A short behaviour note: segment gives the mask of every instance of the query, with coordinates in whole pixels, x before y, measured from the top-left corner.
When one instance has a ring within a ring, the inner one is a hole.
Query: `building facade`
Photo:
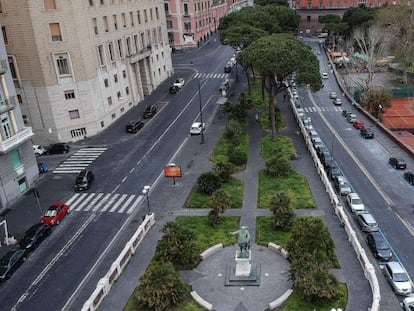
[[[98,134],[141,101],[172,73],[171,50],[168,40],[163,3],[156,0],[1,0],[0,18],[13,79],[24,122],[32,127],[34,134],[33,141],[38,144],[45,145],[55,142],[72,142]]]
[[[7,55],[3,38],[0,38],[0,115],[1,119],[0,138],[0,211],[9,206],[11,202],[19,197],[24,193],[37,181],[39,173],[37,162],[32,147],[31,139],[33,135],[31,128],[24,125],[18,102],[10,69],[8,65]]]
[[[229,13],[240,9],[248,4],[248,0],[164,0],[164,6],[169,42],[172,48],[176,50],[198,47],[203,42],[209,38],[218,28],[220,19]]]
[[[319,16],[330,15],[337,15],[342,18],[343,14],[349,9],[358,7],[363,4],[367,7],[380,7],[387,3],[392,5],[399,4],[401,0],[335,0],[337,1],[329,0],[292,0],[292,5],[297,11],[301,18],[299,29],[300,32],[313,34],[321,31],[323,26],[319,22]]]

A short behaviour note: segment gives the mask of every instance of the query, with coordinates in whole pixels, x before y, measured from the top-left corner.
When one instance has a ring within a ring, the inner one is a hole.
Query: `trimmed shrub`
[[[266,174],[267,174],[273,177],[288,176],[291,170],[291,164],[290,160],[287,159],[279,154],[273,157],[266,161]]]
[[[219,176],[222,183],[224,183],[228,181],[230,177],[230,176],[234,171],[235,166],[234,165],[233,163],[226,161],[222,161],[217,162],[214,168],[215,173]]]
[[[236,149],[232,149],[230,150],[229,151],[229,161],[235,165],[236,166],[241,166],[246,164],[247,162],[247,154],[244,152]]]
[[[199,192],[206,194],[211,194],[218,189],[219,189],[221,185],[221,181],[219,175],[214,172],[204,172],[198,179]]]

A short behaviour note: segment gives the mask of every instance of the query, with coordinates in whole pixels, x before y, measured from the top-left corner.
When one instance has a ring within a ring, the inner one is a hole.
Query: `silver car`
[[[379,227],[373,215],[368,212],[364,211],[365,212],[360,212],[356,214],[356,218],[357,222],[361,228],[364,232],[369,232],[378,231],[379,229]]]
[[[394,262],[389,262],[385,264],[384,269],[383,269],[385,277],[390,284],[394,292],[399,295],[404,295],[406,296],[412,294],[412,288],[410,279],[407,273],[400,263],[392,261]]]

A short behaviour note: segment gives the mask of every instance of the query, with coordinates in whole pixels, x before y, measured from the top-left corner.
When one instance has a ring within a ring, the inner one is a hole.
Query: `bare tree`
[[[377,24],[373,24],[366,28],[357,28],[352,33],[349,40],[350,50],[360,53],[365,56],[366,66],[366,73],[355,77],[350,76],[350,78],[360,89],[364,94],[372,87],[376,72],[378,69],[379,60],[383,58],[388,50],[389,33],[384,30],[384,28]]]

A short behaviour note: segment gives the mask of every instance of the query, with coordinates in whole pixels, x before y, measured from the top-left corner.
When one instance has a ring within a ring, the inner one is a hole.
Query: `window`
[[[189,15],[188,8],[188,4],[186,3],[184,3],[184,16],[188,16]]]
[[[100,4],[103,5],[104,5],[104,0],[100,0]]]
[[[89,5],[92,6],[94,5],[93,0],[89,0]]]
[[[117,30],[118,30],[117,20],[117,16],[115,15],[113,15],[113,19],[114,29]]]
[[[77,129],[71,130],[71,136],[72,138],[81,137],[86,137],[87,134],[86,129],[87,128],[79,128]],[[103,120],[101,123],[102,126],[103,122]]]
[[[75,119],[80,118],[79,110],[71,110],[70,112],[69,110],[69,115],[70,119]]]
[[[104,49],[102,45],[98,45],[98,57],[100,65],[103,66],[105,65],[105,62]]]
[[[122,113],[126,110],[125,109],[123,106],[120,110],[121,114]]]
[[[122,59],[123,57],[123,52],[122,43],[122,39],[121,39],[117,40],[118,51],[119,53],[119,58]]]
[[[112,97],[108,97],[107,100],[109,106],[113,105],[112,104]]]
[[[56,10],[56,4],[55,0],[45,0],[45,9],[48,10]]]
[[[104,84],[105,88],[109,87],[109,80],[108,79],[104,79]]]
[[[130,22],[132,28],[134,25],[134,17],[133,12],[130,12]]]
[[[95,18],[92,19],[92,24],[94,31],[95,35],[99,35],[98,34],[97,19]]]
[[[23,102],[22,97],[20,94],[17,94],[17,98],[20,105],[21,104],[22,106]]]
[[[107,16],[104,16],[103,19],[104,26],[105,32],[108,32],[109,31],[108,22]]]
[[[150,10],[150,20],[153,21],[153,11],[151,7]]]
[[[148,21],[147,15],[147,11],[148,10],[144,9],[144,23],[147,23]]]
[[[126,95],[129,95],[129,87],[126,87],[125,90]]]
[[[71,73],[68,59],[66,54],[64,55],[58,55],[56,59],[56,63],[59,76],[71,75]]]
[[[7,47],[8,44],[8,39],[6,31],[6,29],[3,25],[2,28],[2,32],[4,43]]]
[[[156,7],[155,10],[156,15],[156,19],[159,20],[159,16],[158,7]]]
[[[104,121],[102,121],[100,122],[101,128],[104,128]]]
[[[166,23],[167,29],[172,29],[173,28],[173,24],[172,20],[166,20]]]
[[[120,91],[118,91],[117,94],[117,98],[121,100],[123,99]]]
[[[21,159],[20,155],[18,149],[14,150],[9,153],[12,164],[13,169],[17,169],[23,165]]]
[[[114,56],[113,46],[111,42],[109,42],[108,45],[108,49],[111,62],[114,62],[115,61]]]
[[[164,7],[165,13],[167,16],[170,15],[169,8],[169,3],[164,3]]]
[[[49,25],[51,33],[52,39],[52,41],[62,41],[62,37],[61,33],[60,24],[58,23],[50,23]]]
[[[124,79],[126,79],[127,75],[126,74],[126,70],[123,70],[122,73]]]
[[[74,90],[67,90],[69,91],[64,91],[65,98],[66,100],[73,99],[75,98],[75,94]]]
[[[114,74],[113,76],[115,84],[116,82],[117,84],[118,80],[117,74]]]
[[[127,56],[130,56],[131,54],[131,42],[130,37],[127,37],[126,40]]]
[[[184,28],[186,33],[191,33],[191,22],[184,22]]]
[[[139,51],[138,36],[136,33],[133,38],[134,38],[135,51]]]
[[[22,193],[28,189],[26,181],[26,178],[24,177],[18,180],[19,190]]]
[[[7,139],[11,137],[13,134],[10,122],[8,117],[7,115],[4,117],[2,117],[2,124],[3,134],[5,134],[1,136],[3,136]]]
[[[111,115],[112,119],[115,119],[116,117],[116,113],[114,113]]]
[[[141,23],[140,11],[137,11],[137,16],[138,24],[142,24]]]
[[[22,115],[22,120],[23,118],[24,125],[28,125],[27,115],[26,117],[26,115]]]
[[[125,13],[121,13],[121,17],[122,23],[123,28],[126,28],[126,18]]]
[[[307,22],[310,23],[311,21],[311,16],[307,16]]]

